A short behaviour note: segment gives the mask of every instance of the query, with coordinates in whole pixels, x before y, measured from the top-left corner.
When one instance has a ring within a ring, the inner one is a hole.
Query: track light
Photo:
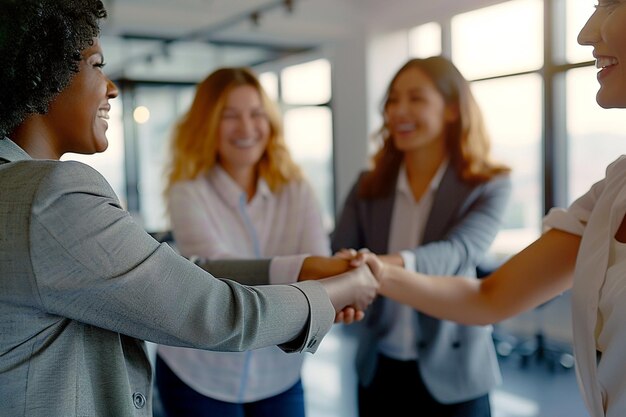
[[[293,11],[294,5],[294,1],[292,0],[284,0],[283,3],[284,6],[287,12],[292,13]]]
[[[259,11],[255,11],[250,14],[250,19],[253,25],[257,27],[259,26],[260,20],[260,13]]]

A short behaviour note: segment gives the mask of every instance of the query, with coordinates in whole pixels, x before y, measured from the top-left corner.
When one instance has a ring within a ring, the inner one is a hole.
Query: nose
[[[600,37],[600,26],[598,13],[598,9],[591,15],[583,27],[580,31],[577,38],[578,44],[583,45],[592,46],[599,41]]]
[[[254,134],[255,130],[255,124],[253,118],[249,115],[244,113],[237,119],[239,120],[238,127],[240,134],[248,136]]]
[[[118,97],[119,91],[116,85],[111,80],[107,78],[107,95],[110,99]]]
[[[403,99],[397,99],[393,102],[388,104],[386,110],[389,115],[395,115],[395,116],[407,114],[409,107],[407,100]]]

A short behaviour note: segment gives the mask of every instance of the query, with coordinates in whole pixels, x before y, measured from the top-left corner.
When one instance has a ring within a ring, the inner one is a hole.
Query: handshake
[[[353,249],[343,249],[331,257],[310,256],[305,259],[300,274],[299,281],[314,279],[321,283],[327,293],[336,312],[335,323],[342,322],[348,324],[362,319],[366,308],[371,304],[378,294],[380,289],[382,273],[384,268],[382,261],[375,255],[366,250],[357,251]]]

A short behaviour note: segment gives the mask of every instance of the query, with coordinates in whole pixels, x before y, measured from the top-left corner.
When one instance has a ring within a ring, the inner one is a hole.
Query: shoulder
[[[512,189],[512,181],[509,173],[500,173],[490,178],[480,182],[468,182],[463,180],[456,174],[447,177],[449,178],[453,177],[454,179],[452,183],[457,182],[458,187],[465,187],[470,190],[476,190],[488,192],[491,191],[498,191],[507,192]]]
[[[496,175],[487,181],[486,180],[485,186],[487,187],[504,189],[508,189],[512,188],[512,181],[510,173],[503,173]]]
[[[11,182],[20,187],[34,189],[39,189],[40,191],[57,192],[68,189],[77,191],[102,190],[113,192],[110,186],[106,180],[98,171],[87,165],[79,162],[71,161],[39,160],[24,160],[11,163],[6,165],[6,172],[11,178]]]
[[[178,181],[172,184],[168,192],[168,197],[173,198],[171,197],[196,195],[199,190],[206,191],[212,191],[216,185],[210,181],[209,182],[205,176],[200,175],[193,179],[188,180],[184,180]]]
[[[41,175],[41,180],[37,187],[36,194],[37,206],[43,208],[52,203],[68,196],[81,194],[87,197],[102,197],[110,200],[112,204],[119,206],[120,204],[117,196],[108,182],[98,171],[86,164],[74,161],[31,161],[33,171]]]
[[[311,197],[315,195],[315,191],[307,178],[302,178],[298,179],[291,180],[285,184],[283,186],[277,194],[290,198],[294,198]]]
[[[358,173],[358,174],[352,185],[351,190],[351,194],[357,194],[359,189],[361,185],[368,175],[371,175],[373,171],[371,170],[363,170]]]
[[[617,175],[622,175],[626,170],[626,155],[622,155],[607,166],[606,171],[606,177]]]

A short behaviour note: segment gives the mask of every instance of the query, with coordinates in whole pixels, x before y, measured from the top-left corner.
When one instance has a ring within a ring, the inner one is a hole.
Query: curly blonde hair
[[[218,129],[228,95],[234,88],[242,86],[252,86],[259,94],[270,124],[270,137],[266,148],[257,166],[257,174],[266,181],[272,192],[277,192],[290,181],[303,179],[302,172],[292,159],[284,139],[280,115],[276,106],[264,91],[257,77],[250,68],[243,67],[217,69],[197,86],[195,97],[189,110],[176,125],[171,144],[171,161],[166,171],[167,178],[165,192],[166,197],[173,184],[180,181],[190,180],[211,170],[218,162]]]

